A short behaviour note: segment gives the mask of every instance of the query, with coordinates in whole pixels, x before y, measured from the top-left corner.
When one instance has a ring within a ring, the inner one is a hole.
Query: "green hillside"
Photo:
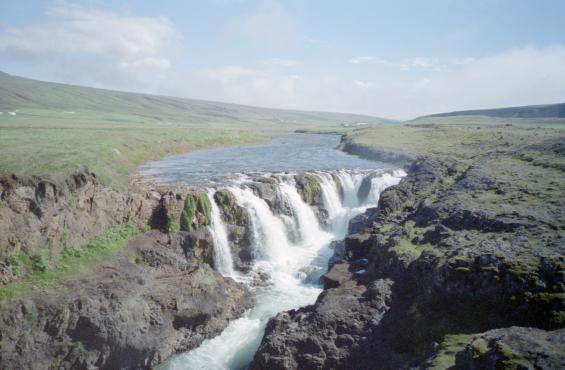
[[[392,123],[392,120],[354,114],[296,111],[254,107],[231,104],[106,90],[39,81],[0,73],[0,166],[0,173],[13,173],[27,175],[47,175],[55,177],[85,166],[99,174],[105,182],[119,185],[124,184],[137,166],[146,161],[167,155],[204,147],[263,141],[276,134],[294,131],[298,129],[317,130],[330,130],[361,122],[372,124]]]
[[[505,125],[509,124],[522,127],[565,128],[565,103],[560,104],[536,105],[529,106],[498,108],[494,109],[468,110],[434,114],[417,118],[408,122],[411,124],[441,124],[471,126],[480,126]]]
[[[440,113],[427,116],[429,117],[466,116],[483,116],[505,118],[565,118],[565,103],[559,104],[537,105],[528,106],[510,107],[491,109],[471,110]]]
[[[134,93],[100,89],[39,81],[10,75],[0,72],[0,110],[7,111],[20,110],[23,114],[47,110],[53,113],[76,112],[91,112],[105,115],[99,119],[113,121],[110,117],[123,115],[140,117],[159,122],[170,122],[201,125],[206,123],[217,124],[266,124],[306,126],[312,125],[329,126],[362,122],[379,124],[395,122],[391,120],[363,115],[336,113],[299,111],[253,107],[241,105]]]

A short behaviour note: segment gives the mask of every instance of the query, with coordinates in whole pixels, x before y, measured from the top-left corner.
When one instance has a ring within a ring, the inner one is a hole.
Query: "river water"
[[[245,208],[250,216],[253,241],[254,260],[251,271],[244,273],[234,268],[226,222],[217,205],[213,202],[210,228],[214,243],[215,268],[221,274],[247,285],[253,296],[253,306],[242,318],[232,321],[220,335],[204,342],[198,347],[186,353],[176,355],[160,366],[161,370],[196,370],[244,369],[251,361],[260,343],[268,320],[279,312],[313,304],[322,290],[318,279],[327,269],[327,263],[333,253],[332,242],[343,239],[347,232],[349,221],[370,207],[376,206],[379,195],[385,188],[399,182],[404,172],[382,163],[365,160],[334,150],[339,143],[339,136],[299,134],[277,138],[267,144],[197,151],[151,163],[141,168],[140,175],[159,183],[182,183],[206,188],[210,201],[214,202],[214,191],[227,188],[235,197],[238,205]],[[306,204],[299,194],[295,176],[299,173],[306,173],[319,179],[322,194],[321,204],[316,207]],[[278,208],[258,194],[254,185],[268,180],[276,189]],[[266,283],[256,284],[258,276],[267,277]],[[324,217],[320,217],[320,207],[323,211]]]

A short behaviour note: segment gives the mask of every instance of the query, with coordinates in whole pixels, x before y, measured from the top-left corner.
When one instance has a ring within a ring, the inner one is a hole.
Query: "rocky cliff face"
[[[185,188],[126,191],[122,192],[103,186],[92,173],[76,173],[63,184],[55,184],[44,180],[7,177],[0,179],[0,286],[29,278],[25,269],[18,268],[13,257],[24,254],[33,262],[35,256],[48,256],[46,269],[62,269],[67,246],[79,254],[84,245],[114,227],[133,223],[139,231],[149,228],[154,230],[137,236],[111,260],[107,258],[64,278],[56,279],[54,287],[32,287],[18,298],[0,300],[0,369],[150,369],[177,352],[190,350],[206,339],[220,333],[231,319],[239,317],[248,307],[247,292],[242,286],[214,271],[214,254],[212,236],[206,227],[210,222],[210,204],[206,194],[197,190]],[[242,210],[226,207],[228,213],[235,214]],[[239,223],[246,224],[241,212]]]
[[[0,286],[25,277],[18,274],[9,263],[10,256],[22,253],[29,256],[48,255],[54,265],[66,246],[79,248],[112,228],[132,223],[139,230],[150,228],[159,230],[176,232],[180,230],[189,232],[199,230],[210,223],[210,206],[206,194],[190,188],[136,189],[121,191],[100,184],[95,174],[87,172],[79,172],[70,176],[66,181],[57,184],[38,178],[19,178],[15,176],[3,176],[0,180]]]
[[[508,342],[512,358],[527,368],[534,368],[543,355],[524,355],[530,335],[561,343],[564,339],[564,330],[552,331],[565,326],[565,244],[563,240],[565,201],[562,196],[563,171],[522,160],[522,153],[486,153],[468,161],[431,157],[418,159],[410,166],[407,177],[398,185],[387,189],[380,198],[377,214],[367,216],[368,227],[347,237],[339,255],[334,256],[331,268],[324,277],[325,289],[314,305],[279,314],[269,322],[265,335],[252,365],[251,369],[392,369],[418,367],[448,368],[457,364],[458,368],[496,368],[504,358],[492,332],[480,333],[494,329]],[[480,359],[473,355],[478,342],[471,336],[456,337],[462,334],[482,336],[489,345],[480,349]],[[552,357],[546,364],[562,364],[563,349],[545,353]],[[550,144],[536,149],[549,156],[564,156]]]
[[[170,243],[167,236],[156,230],[135,238],[117,259],[99,265],[87,275],[66,279],[60,290],[33,293],[22,300],[5,304],[0,312],[0,364],[7,369],[151,369],[177,351],[186,351],[198,345],[205,339],[218,334],[227,326],[229,320],[238,317],[246,308],[246,291],[232,280],[223,278],[207,264],[199,261],[199,256],[211,253],[210,246],[189,242],[190,238],[198,239],[197,235],[186,233],[174,235]]]
[[[110,228],[127,223],[133,223],[140,226],[146,224],[160,198],[160,194],[154,193],[141,194],[130,191],[120,192],[99,183],[95,174],[87,172],[78,172],[69,177],[66,181],[57,184],[38,178],[20,178],[12,175],[0,177],[0,258],[16,251],[32,253],[42,248],[49,248],[55,254],[66,245],[83,245]]]

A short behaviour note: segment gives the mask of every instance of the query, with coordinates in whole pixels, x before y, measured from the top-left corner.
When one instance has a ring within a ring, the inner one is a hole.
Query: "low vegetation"
[[[55,259],[50,257],[49,251],[32,255],[22,252],[12,255],[5,261],[17,275],[23,276],[23,280],[0,287],[0,301],[16,298],[22,293],[31,289],[41,289],[55,286],[60,279],[85,270],[93,264],[112,258],[117,252],[123,248],[135,233],[135,228],[129,224],[110,230],[84,247],[65,247],[61,257]]]
[[[74,170],[87,167],[94,172],[107,184],[119,186],[127,185],[129,177],[140,164],[169,155],[202,148],[266,141],[270,136],[302,129],[325,131],[337,129],[344,130],[343,125],[365,122],[376,124],[392,121],[373,117],[349,114],[295,111],[261,108],[229,104],[104,90],[37,81],[8,75],[0,72],[0,112],[12,111],[15,115],[0,114],[0,153],[0,173],[15,173],[21,175],[47,175],[55,180]]]

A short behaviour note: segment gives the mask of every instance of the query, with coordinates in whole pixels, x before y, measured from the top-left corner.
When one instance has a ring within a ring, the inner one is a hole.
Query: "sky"
[[[61,1],[0,0],[0,70],[11,74],[44,80],[106,88],[271,107],[359,113],[398,119],[408,119],[427,114],[457,110],[565,102],[565,0],[429,0],[425,1],[331,0],[212,0],[193,1],[173,0],[146,1],[122,0]]]

